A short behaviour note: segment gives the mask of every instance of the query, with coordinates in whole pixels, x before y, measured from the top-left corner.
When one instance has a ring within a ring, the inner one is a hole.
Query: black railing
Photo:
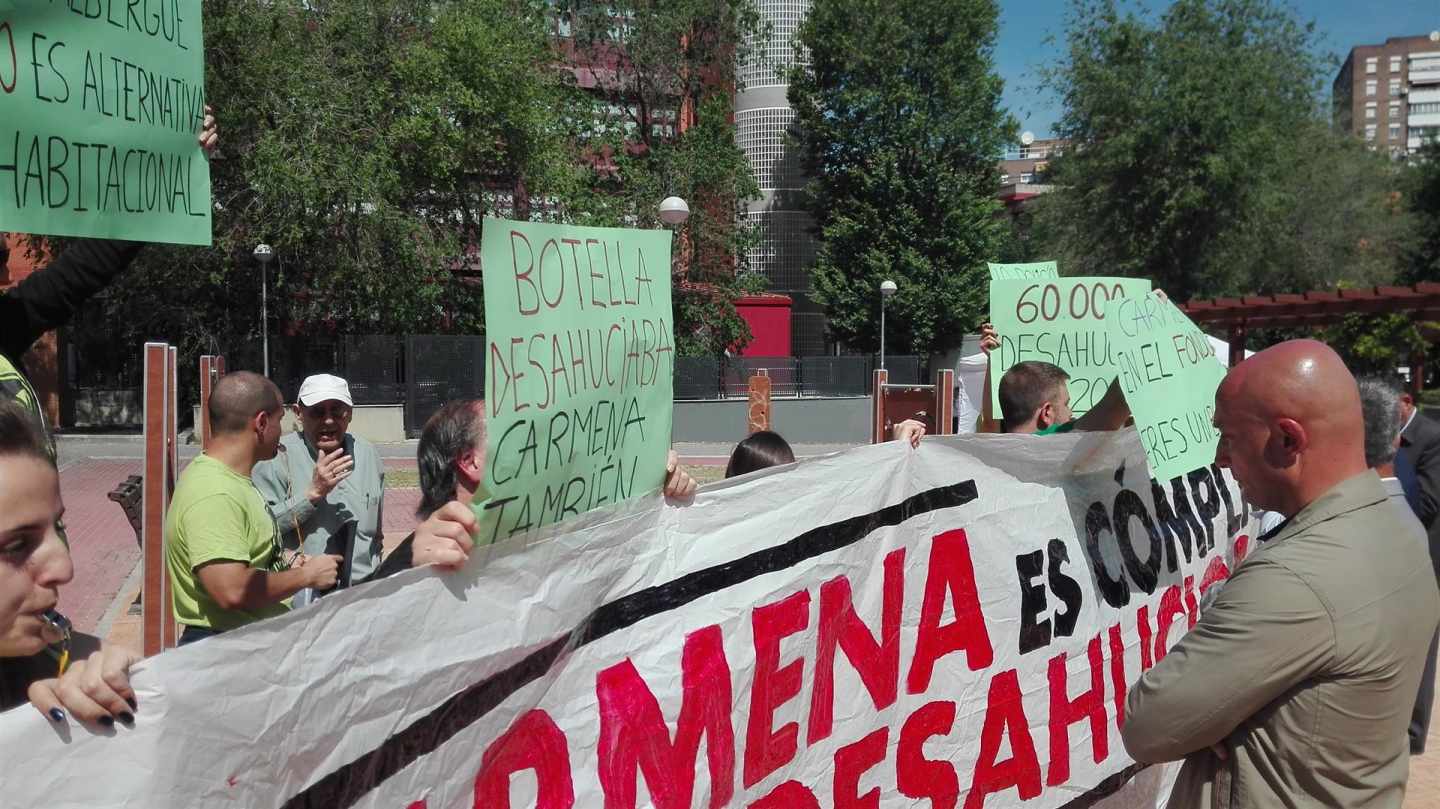
[[[328,372],[347,379],[356,405],[404,405],[406,431],[416,436],[426,421],[448,400],[483,397],[485,382],[484,337],[471,335],[358,335],[316,338],[272,337],[270,344],[270,374],[287,401],[294,401],[305,376]],[[676,400],[701,400],[745,397],[749,377],[762,370],[770,376],[774,397],[840,397],[869,395],[878,358],[872,355],[789,357],[678,357],[675,361],[674,394]],[[69,385],[72,390],[106,383],[120,389],[139,389],[130,368],[93,347],[72,346]],[[918,356],[889,356],[886,361],[892,383],[921,384],[922,361]],[[226,353],[229,368],[261,370],[259,345],[244,345]]]

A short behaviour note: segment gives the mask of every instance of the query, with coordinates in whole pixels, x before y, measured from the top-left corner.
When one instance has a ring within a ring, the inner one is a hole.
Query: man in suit
[[[1412,395],[1400,385],[1396,385],[1399,392],[1402,427],[1400,448],[1395,460],[1395,472],[1401,483],[1408,501],[1426,530],[1431,562],[1440,581],[1440,424],[1419,412]],[[1431,642],[1408,733],[1412,756],[1424,753],[1433,705],[1438,635]]]
[[[1229,372],[1217,391],[1214,423],[1220,434],[1216,463],[1231,471],[1245,498],[1256,508],[1280,512],[1288,522],[1239,565],[1194,628],[1136,682],[1127,699],[1122,737],[1129,755],[1142,764],[1184,759],[1168,805],[1173,809],[1230,806],[1400,807],[1409,773],[1405,734],[1429,643],[1440,621],[1440,595],[1416,517],[1391,502],[1377,474],[1366,466],[1362,409],[1356,382],[1336,352],[1315,340],[1285,342],[1250,357]]]

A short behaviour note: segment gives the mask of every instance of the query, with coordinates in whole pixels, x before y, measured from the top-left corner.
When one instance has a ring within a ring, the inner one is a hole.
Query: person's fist
[[[129,667],[142,658],[124,647],[105,646],[83,661],[74,662],[60,677],[35,682],[29,687],[28,696],[32,705],[50,720],[57,723],[63,722],[67,711],[80,721],[112,728],[117,719],[127,726],[134,724],[134,712],[138,706],[128,678]]]
[[[1000,345],[998,336],[992,324],[987,322],[981,325],[980,330],[981,338],[980,343],[980,347],[983,353],[988,355]]]
[[[317,458],[311,486],[308,498],[313,502],[317,502],[327,496],[342,481],[350,475],[354,465],[354,458],[345,454],[342,446],[328,452],[320,452]]]
[[[212,156],[218,145],[219,138],[217,123],[210,105],[205,105],[204,110],[204,117],[201,130],[197,138],[197,142],[205,152],[207,157]]]
[[[323,554],[312,556],[306,556],[301,563],[301,569],[308,574],[308,586],[318,590],[327,590],[333,588],[338,581],[339,566],[343,559],[340,555]]]
[[[895,425],[892,429],[892,436],[894,440],[908,442],[912,448],[918,448],[921,439],[926,433],[925,425],[920,421],[912,419],[907,419]]]
[[[434,565],[443,569],[454,570],[464,566],[474,546],[472,537],[478,526],[478,521],[471,507],[457,501],[450,501],[433,513],[417,528],[412,543],[412,566]]]
[[[663,488],[663,493],[666,497],[678,499],[687,499],[693,496],[698,488],[698,482],[680,467],[678,454],[674,450],[670,450],[667,457],[666,476]]]

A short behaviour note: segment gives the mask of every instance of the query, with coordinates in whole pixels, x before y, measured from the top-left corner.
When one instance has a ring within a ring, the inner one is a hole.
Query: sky
[[[1060,112],[1058,100],[1050,93],[1039,88],[1039,72],[1061,53],[1066,15],[1071,4],[1066,0],[1000,0],[1000,27],[995,54],[996,66],[1005,83],[1003,103],[1020,123],[1022,131],[1032,131],[1038,138],[1050,135]],[[1315,21],[1324,54],[1333,54],[1334,73],[1352,45],[1381,44],[1387,37],[1426,34],[1440,28],[1440,0],[1298,0],[1292,3],[1302,19]],[[1150,8],[1168,7],[1166,0],[1151,0]]]

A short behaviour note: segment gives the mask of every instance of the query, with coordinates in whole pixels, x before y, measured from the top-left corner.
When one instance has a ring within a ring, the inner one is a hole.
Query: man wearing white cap
[[[337,554],[344,558],[337,586],[343,587],[366,578],[379,565],[382,547],[383,464],[373,444],[348,432],[354,406],[347,381],[331,374],[307,376],[300,388],[295,411],[303,430],[284,434],[275,459],[257,464],[252,478],[274,516],[284,547],[300,547],[306,555]]]

